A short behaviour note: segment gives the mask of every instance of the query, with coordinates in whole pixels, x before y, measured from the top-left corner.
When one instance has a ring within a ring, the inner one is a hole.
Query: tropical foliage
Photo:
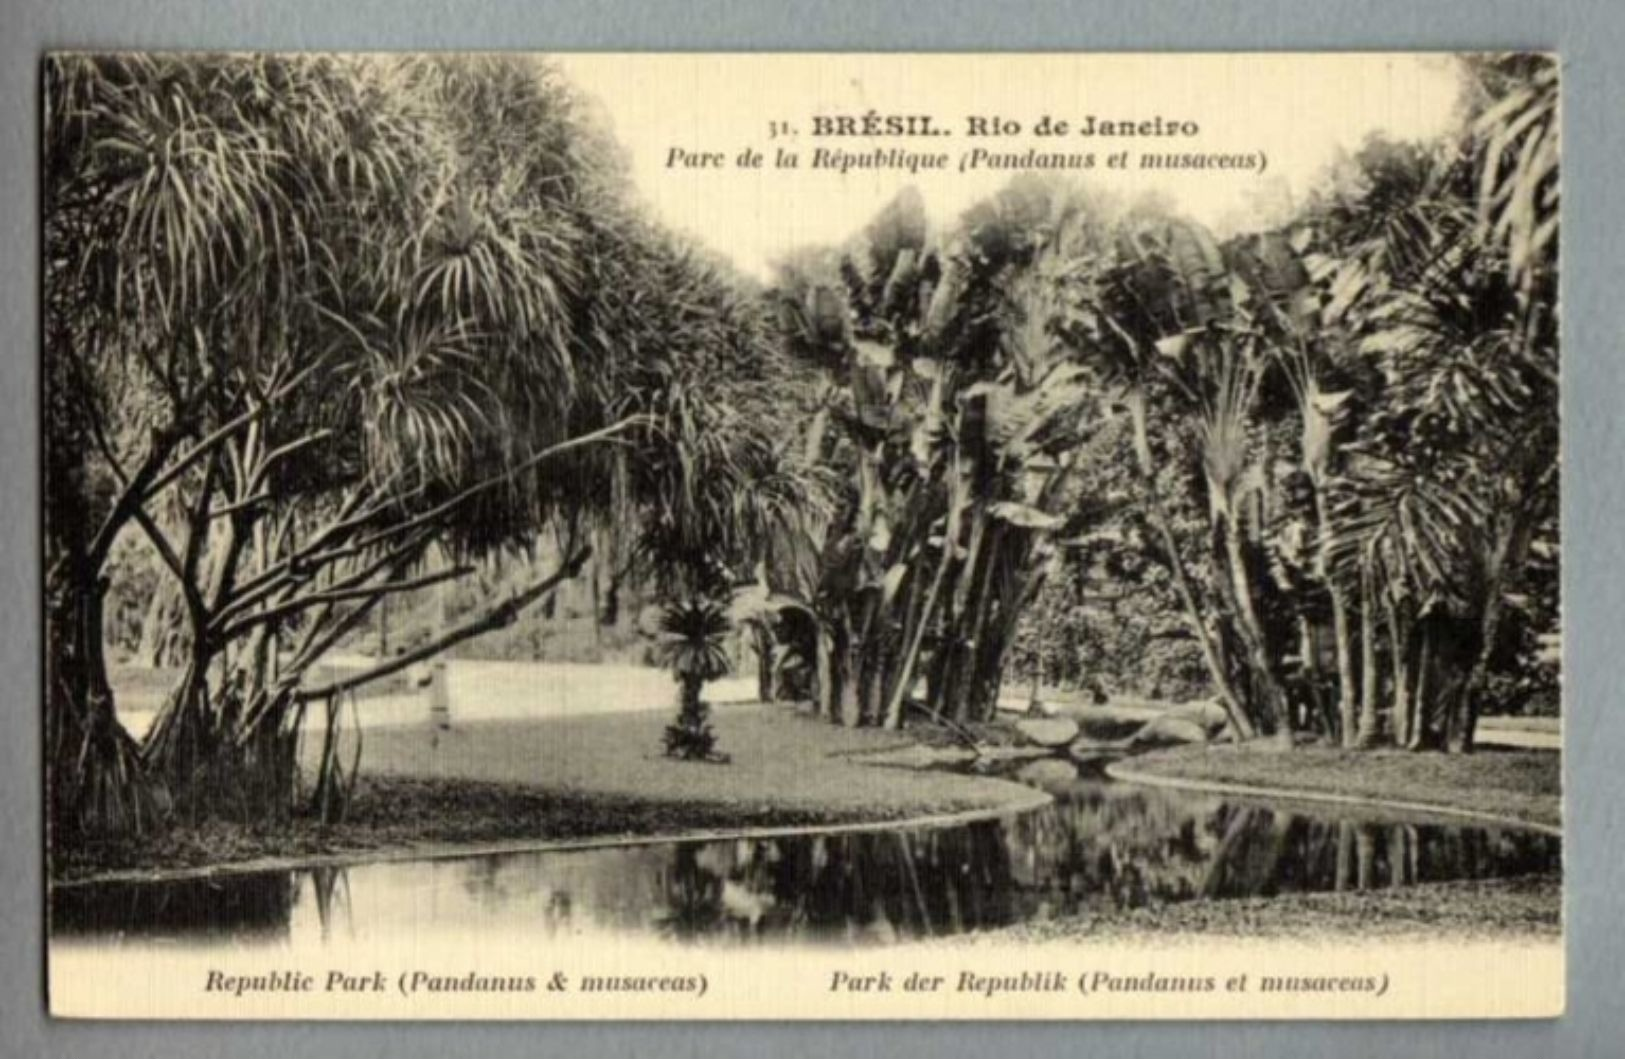
[[[626,196],[614,151],[577,118],[573,97],[546,68],[525,59],[118,55],[53,59],[46,68],[46,247],[48,724],[54,818],[65,831],[146,828],[170,810],[262,817],[297,805],[297,745],[309,709],[325,711],[329,749],[354,689],[504,624],[581,570],[598,544],[622,567],[636,559],[672,571],[704,540],[708,562],[732,559],[791,496],[753,411],[775,378],[758,306],[726,273],[643,221]],[[562,541],[559,564],[425,642],[340,681],[307,680],[317,659],[364,624],[387,597],[467,577],[481,556],[529,548],[543,530]],[[104,659],[104,606],[114,550],[136,547],[159,577],[184,675],[140,747],[118,724]],[[342,803],[336,755],[324,751],[314,794],[323,813]],[[605,527],[646,527],[629,541]]]
[[[1004,654],[1023,610],[1044,578],[1078,454],[1092,426],[1082,373],[1047,329],[1052,307],[1047,279],[1072,244],[1089,238],[1081,203],[1049,185],[1022,183],[985,206],[949,241],[927,244],[922,203],[913,193],[900,197],[845,251],[786,262],[774,292],[791,352],[825,375],[820,403],[807,428],[804,456],[843,483],[835,515],[780,543],[766,572],[796,655],[810,664],[822,709],[833,720],[898,726],[920,680],[929,711],[954,721],[986,718],[1000,693]]]
[[[1459,134],[1425,145],[1372,140],[1336,170],[1312,201],[1279,227],[1222,238],[1152,202],[1123,205],[1055,182],[1023,177],[941,234],[928,231],[917,196],[904,194],[847,246],[787,259],[774,288],[787,348],[824,374],[821,402],[808,422],[805,454],[842,484],[833,518],[804,524],[780,543],[766,574],[780,639],[831,720],[899,725],[909,704],[956,722],[988,719],[1010,665],[1030,671],[1052,647],[1010,646],[1031,606],[1078,602],[1102,550],[1119,555],[1105,588],[1122,590],[1134,554],[1160,565],[1159,590],[1183,617],[1183,634],[1239,739],[1307,733],[1346,744],[1471,747],[1477,715],[1514,667],[1512,641],[1549,644],[1555,637],[1556,489],[1556,71],[1547,59],[1479,58],[1466,65],[1477,86]],[[1073,586],[1046,598],[1046,579]]]
[[[342,814],[350,781],[336,741],[358,688],[509,623],[587,568],[616,611],[621,586],[652,587],[666,602],[660,652],[682,689],[670,752],[715,757],[702,688],[728,668],[721,637],[737,622],[756,644],[763,696],[807,697],[833,722],[900,727],[912,711],[958,727],[991,718],[1008,676],[1086,682],[1112,659],[1116,691],[1158,666],[1217,697],[1234,737],[1469,749],[1485,708],[1552,697],[1557,630],[1557,69],[1544,57],[1475,57],[1460,128],[1434,143],[1367,142],[1306,203],[1256,231],[1220,236],[1154,202],[1123,203],[1058,180],[1023,176],[946,227],[928,225],[920,196],[904,191],[846,244],[790,254],[765,290],[648,222],[632,202],[617,154],[546,65],[515,58],[107,55],[54,58],[46,65],[43,157],[47,726],[52,822],[64,835],[144,829],[175,815]],[[514,563],[527,577],[366,671],[323,680],[316,662],[377,620],[388,599],[464,581],[494,556],[533,556],[544,537],[556,564]],[[109,635],[182,673],[149,734],[138,744],[119,722],[105,656]],[[312,789],[303,789],[297,751],[309,714],[322,716],[326,742]]]

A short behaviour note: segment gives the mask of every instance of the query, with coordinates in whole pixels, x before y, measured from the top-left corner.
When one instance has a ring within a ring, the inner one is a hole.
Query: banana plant
[[[1203,227],[1179,219],[1131,217],[1119,236],[1113,257],[1078,276],[1070,326],[1074,341],[1107,383],[1117,388],[1134,425],[1134,448],[1145,504],[1230,723],[1239,738],[1250,738],[1261,729],[1289,739],[1291,712],[1276,649],[1254,596],[1264,566],[1255,556],[1261,542],[1249,538],[1243,509],[1266,475],[1255,445],[1262,388],[1272,366],[1256,320],[1256,294],[1236,265],[1233,248],[1222,247]],[[1189,438],[1201,469],[1209,524],[1208,599],[1187,570],[1159,488],[1155,433],[1161,432],[1161,447]],[[1249,676],[1243,685],[1231,671],[1238,661]],[[1227,645],[1239,644],[1239,657]]]

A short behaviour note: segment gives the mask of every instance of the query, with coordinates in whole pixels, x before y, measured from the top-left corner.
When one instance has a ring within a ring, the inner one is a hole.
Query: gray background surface
[[[1610,1056],[1623,1051],[1625,903],[1622,899],[1625,713],[1613,700],[1625,667],[1618,634],[1625,614],[1625,581],[1613,552],[1625,520],[1625,441],[1616,411],[1625,395],[1625,293],[1620,290],[1625,261],[1625,5],[1615,0],[1359,0],[1355,2],[1152,0],[1117,4],[692,0],[686,3],[573,0],[395,4],[379,0],[158,0],[120,5],[79,0],[0,0],[0,167],[0,271],[0,373],[0,478],[7,486],[0,518],[5,734],[0,751],[0,1056],[393,1056],[492,1055],[778,1056],[879,1055],[910,1057],[1061,1055],[1188,1056]],[[52,1022],[43,1013],[41,921],[38,488],[38,62],[43,49],[88,48],[668,50],[1023,50],[1556,49],[1564,58],[1564,467],[1569,1014],[1560,1020],[1529,1023],[1337,1024],[506,1024],[128,1024]]]

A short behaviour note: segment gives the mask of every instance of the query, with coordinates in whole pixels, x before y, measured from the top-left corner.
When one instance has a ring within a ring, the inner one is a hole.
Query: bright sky
[[[1208,224],[1223,224],[1269,183],[1300,196],[1341,149],[1352,150],[1373,130],[1398,138],[1428,137],[1447,129],[1460,90],[1456,65],[1445,55],[1273,54],[1229,55],[573,54],[552,59],[581,90],[600,102],[630,159],[634,183],[659,220],[728,255],[745,271],[764,277],[772,260],[798,245],[839,243],[858,230],[905,185],[920,189],[934,224],[944,225],[1011,178],[1012,170],[930,172],[821,170],[808,167],[815,147],[864,152],[880,147],[949,155],[951,167],[967,150],[1093,152],[1103,168],[1107,154],[1121,150],[1264,155],[1266,172],[1156,172],[1097,170],[1079,178],[1130,196],[1151,190],[1168,195],[1180,210]],[[872,110],[883,114],[928,115],[950,134],[933,137],[814,138],[814,115],[861,115]],[[1091,114],[1101,121],[1189,120],[1201,128],[1195,137],[1083,137],[1075,132]],[[994,138],[968,136],[969,117],[1003,117],[1023,124],[1021,135]],[[693,154],[721,152],[724,168],[670,167],[672,148]],[[1035,137],[1032,125],[1045,114],[1072,123],[1073,135]],[[801,155],[801,169],[774,168],[774,149],[782,144]],[[734,159],[748,146],[765,153],[762,169],[736,168]],[[793,139],[769,139],[769,122],[784,122],[798,130]]]

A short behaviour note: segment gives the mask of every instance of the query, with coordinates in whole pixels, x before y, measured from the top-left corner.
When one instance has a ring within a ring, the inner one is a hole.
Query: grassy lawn
[[[1026,794],[1021,786],[969,776],[878,767],[865,762],[864,754],[910,745],[913,734],[840,727],[811,717],[791,705],[751,705],[715,707],[712,717],[721,750],[732,758],[727,764],[687,762],[666,758],[661,751],[661,736],[671,711],[607,714],[545,722],[503,720],[462,724],[442,733],[427,727],[401,727],[366,731],[362,769],[365,776],[499,783],[570,794],[645,799],[690,805],[719,805],[751,812],[772,808],[822,812],[861,819],[901,817],[937,810],[989,806]]]
[[[970,810],[1029,806],[1036,799],[1032,789],[1004,780],[868,764],[864,754],[908,745],[910,735],[837,727],[777,704],[716,708],[713,722],[728,764],[676,761],[662,756],[659,742],[670,711],[611,714],[538,721],[506,720],[462,723],[443,733],[425,725],[370,729],[363,736],[362,778],[348,820],[331,828],[300,820],[290,826],[251,828],[217,825],[175,830],[157,840],[80,849],[55,866],[57,878],[83,877],[112,871],[180,868],[275,858],[358,855],[485,843],[645,836],[752,827],[786,827],[879,821]],[[307,741],[307,759],[314,759],[319,739]]]
[[[1289,791],[1328,793],[1417,803],[1496,814],[1547,825],[1561,823],[1561,755],[1555,751],[1484,748],[1468,756],[1386,750],[1359,751],[1303,746],[1288,752],[1225,746],[1194,746],[1161,751],[1132,759],[1127,766],[1134,771],[1165,777],[1236,784]]]
[[[1156,936],[1159,940],[1199,942],[1217,936],[1339,941],[1448,936],[1452,940],[1556,940],[1561,934],[1561,879],[1547,874],[1507,879],[1439,883],[1385,890],[1292,894],[1275,897],[1194,901],[1128,910],[1106,910],[1044,921],[1035,921],[973,936],[976,941],[1046,942],[1063,939],[1094,940]]]

